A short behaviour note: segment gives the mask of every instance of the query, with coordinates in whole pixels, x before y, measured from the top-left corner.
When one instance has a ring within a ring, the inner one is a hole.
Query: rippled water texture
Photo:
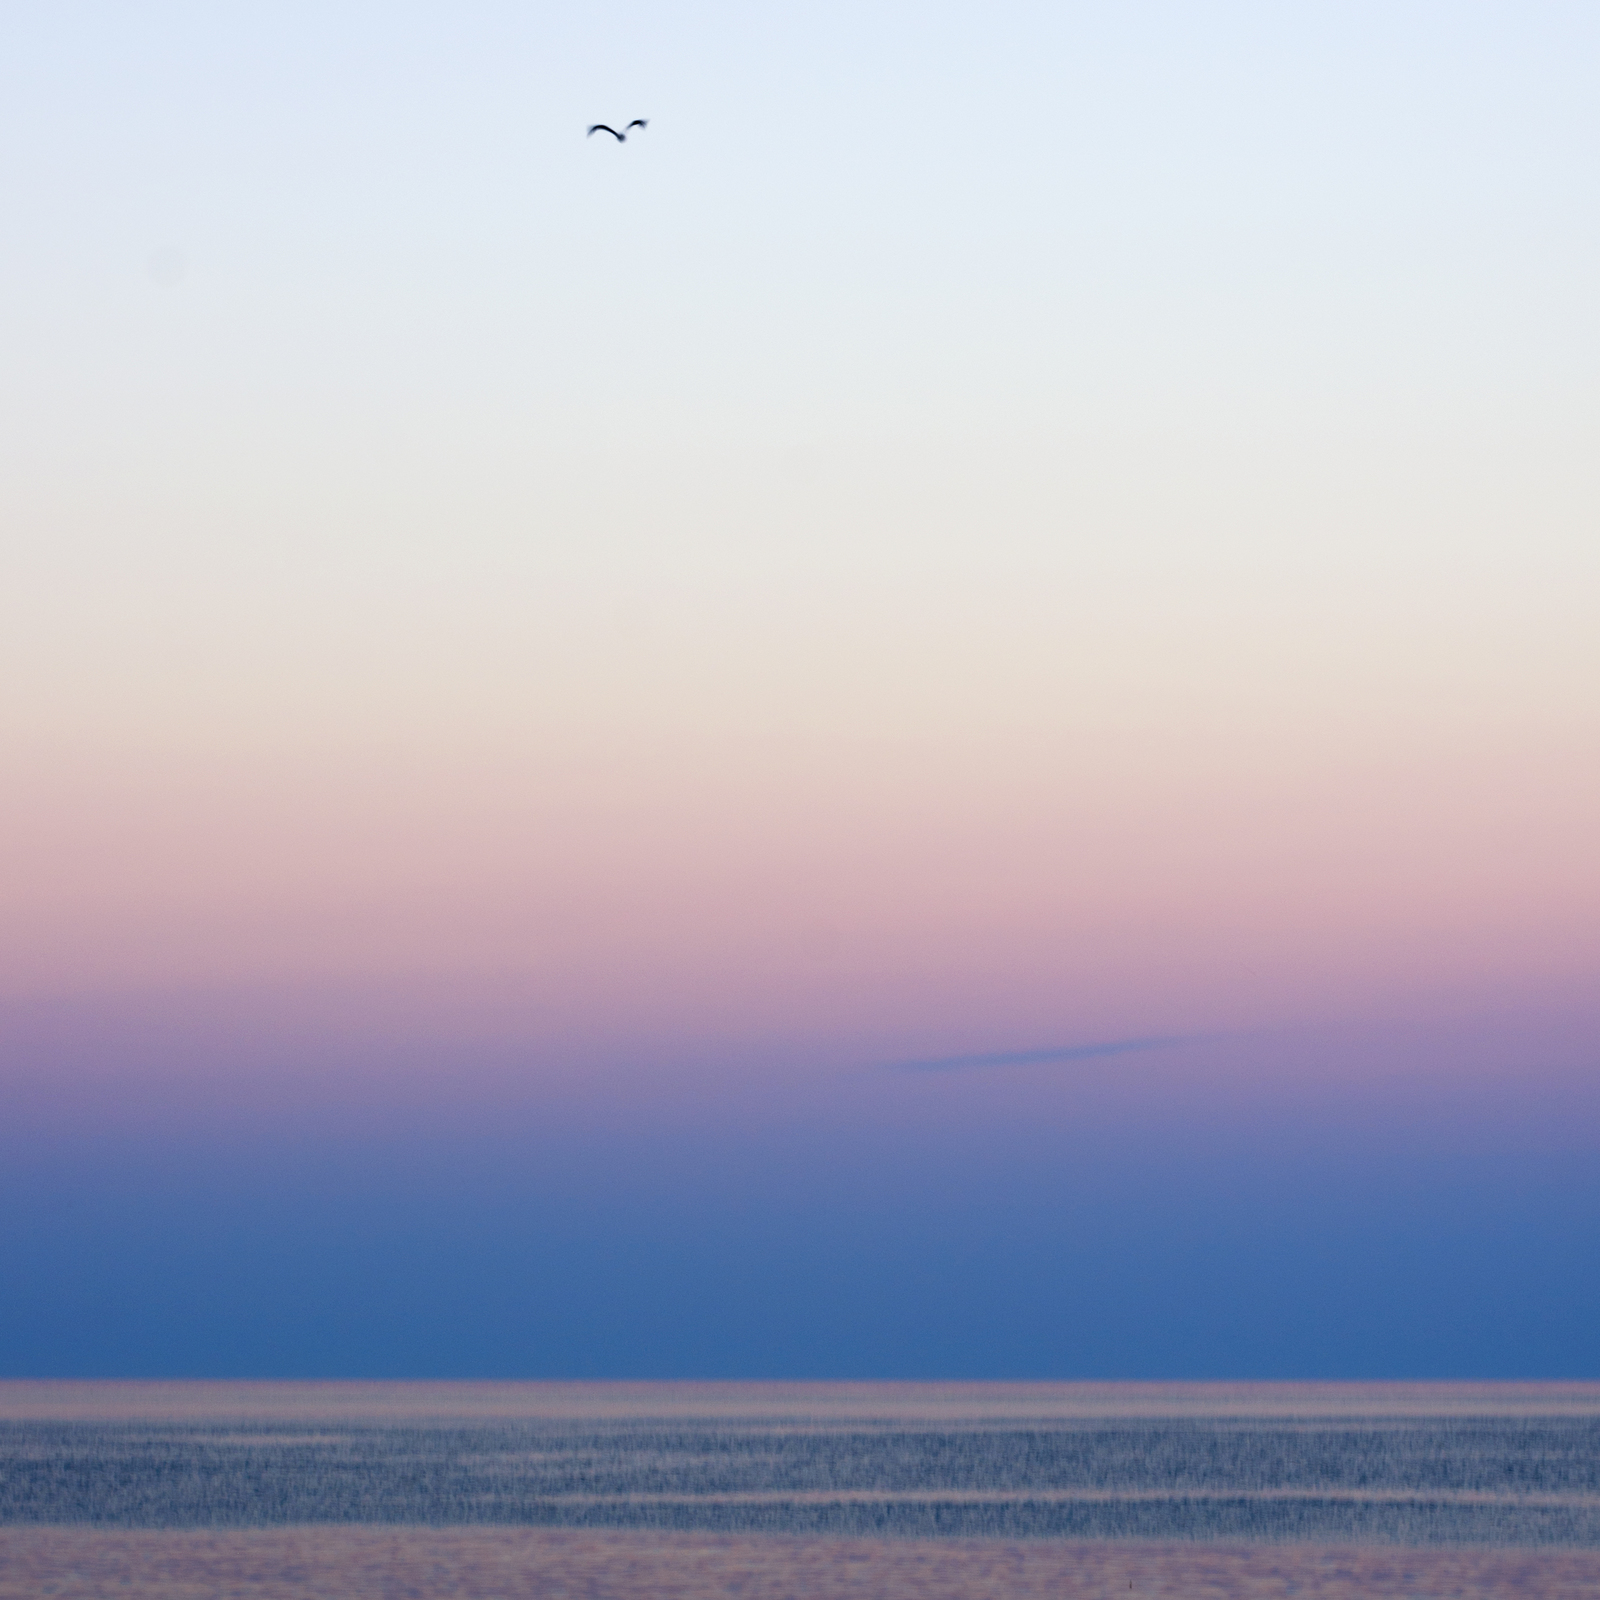
[[[1600,1385],[508,1385],[0,1384],[0,1595],[933,1595],[1600,1594]]]

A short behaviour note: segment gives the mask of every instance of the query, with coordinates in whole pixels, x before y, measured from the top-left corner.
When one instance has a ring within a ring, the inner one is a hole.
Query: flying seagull
[[[605,124],[596,124],[589,127],[587,131],[586,138],[599,130],[610,134],[619,142],[625,142],[627,134],[635,128],[645,128],[648,124],[646,119],[635,119],[626,125],[625,129],[621,132]]]

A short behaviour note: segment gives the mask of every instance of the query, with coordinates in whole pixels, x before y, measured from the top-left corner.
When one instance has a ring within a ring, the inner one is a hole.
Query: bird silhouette
[[[596,124],[588,127],[586,138],[599,130],[610,134],[619,142],[626,142],[627,133],[636,128],[645,128],[648,124],[646,119],[635,119],[628,123],[623,131],[619,131],[606,124]]]

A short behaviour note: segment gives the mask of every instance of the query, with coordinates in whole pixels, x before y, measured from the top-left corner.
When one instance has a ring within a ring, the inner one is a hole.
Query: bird
[[[626,125],[625,129],[621,132],[605,124],[596,124],[588,127],[586,138],[599,130],[610,134],[619,142],[626,142],[627,133],[636,128],[644,128],[648,126],[646,119],[635,119]]]

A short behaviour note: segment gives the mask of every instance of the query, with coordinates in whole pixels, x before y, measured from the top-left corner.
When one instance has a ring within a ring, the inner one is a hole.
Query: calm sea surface
[[[1585,1385],[15,1384],[0,1384],[0,1595],[194,1594],[848,1594],[1215,1593],[1600,1593],[1600,1385]]]

